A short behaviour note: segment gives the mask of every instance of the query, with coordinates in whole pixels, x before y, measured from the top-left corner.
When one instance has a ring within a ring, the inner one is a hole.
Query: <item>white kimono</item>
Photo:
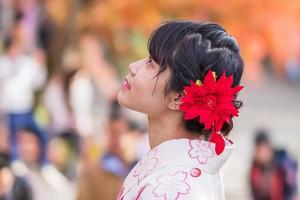
[[[231,154],[234,148],[234,144],[230,140],[225,140],[226,145],[224,150],[220,155],[216,155],[214,149],[216,144],[202,140],[191,140],[182,138],[166,141],[151,150],[132,170],[127,177],[119,194],[117,199],[120,200],[202,200],[225,200],[222,181],[220,173],[220,169]]]

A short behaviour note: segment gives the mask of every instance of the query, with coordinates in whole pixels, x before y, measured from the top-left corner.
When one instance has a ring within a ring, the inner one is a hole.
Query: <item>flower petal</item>
[[[238,92],[243,89],[243,86],[236,86],[232,88],[233,80],[233,75],[227,77],[224,71],[217,81],[212,71],[213,70],[209,70],[203,79],[203,84],[199,84],[191,81],[191,85],[184,87],[185,93],[184,97],[182,99],[182,103],[180,106],[180,110],[184,112],[184,119],[188,120],[193,119],[199,117],[198,121],[203,124],[206,130],[213,129],[212,137],[211,138],[216,144],[216,150],[218,154],[222,152],[224,147],[224,142],[223,138],[218,134],[214,131],[220,131],[222,127],[225,122],[229,123],[233,116],[238,116],[239,113],[235,106],[233,102]]]
[[[216,86],[216,82],[212,71],[210,70],[209,70],[204,78],[203,86],[207,88],[212,92],[214,91]]]
[[[222,136],[214,131],[213,130],[210,140],[210,142],[215,143],[215,151],[217,155],[220,155],[222,153],[225,148],[225,142]]]

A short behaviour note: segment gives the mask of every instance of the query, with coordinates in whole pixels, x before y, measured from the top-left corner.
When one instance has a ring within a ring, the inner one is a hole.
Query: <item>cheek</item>
[[[130,93],[130,100],[133,107],[134,105],[134,109],[141,112],[147,113],[147,107],[148,107],[153,103],[155,96],[152,95],[154,88],[155,84],[153,80],[137,79],[135,79],[132,83],[132,87]]]
[[[150,80],[142,80],[135,82],[134,86],[135,86],[132,91],[133,101],[135,104],[135,110],[142,112],[150,116],[155,115],[163,111],[167,106],[163,91],[164,85],[159,81],[158,81],[156,86],[155,87],[156,82],[156,78],[154,78]]]
[[[165,85],[167,81],[166,81],[168,77],[166,73],[161,73],[159,76],[158,81],[156,76],[154,75],[158,72],[154,72],[156,71],[150,72],[143,69],[131,80],[131,91],[121,91],[118,96],[118,100],[120,104],[130,109],[150,115],[154,116],[164,111],[167,107],[167,103],[164,95],[164,91]]]
[[[133,80],[132,89],[132,93],[135,97],[146,98],[146,97],[151,98],[153,90],[154,90],[155,84],[155,80],[151,80],[150,78],[141,78]]]
[[[135,77],[131,82],[131,90],[129,91],[121,91],[118,95],[118,100],[121,105],[130,109],[147,114],[148,114],[155,111],[154,109],[158,109],[158,107],[157,102],[161,102],[160,98],[159,97],[156,91],[153,95],[153,91],[155,86],[155,79],[151,80],[144,78]]]

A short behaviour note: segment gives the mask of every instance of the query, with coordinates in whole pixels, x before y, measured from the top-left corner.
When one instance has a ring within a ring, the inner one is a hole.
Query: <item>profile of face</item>
[[[219,78],[224,71],[227,76],[233,75],[233,87],[239,85],[243,71],[243,61],[240,55],[239,47],[234,38],[229,35],[220,25],[212,23],[206,23],[187,21],[170,21],[162,24],[155,29],[150,36],[148,42],[148,52],[150,56],[132,63],[129,66],[129,73],[126,77],[122,85],[122,89],[118,94],[118,100],[121,105],[133,110],[147,114],[150,117],[161,117],[172,113],[176,120],[181,113],[179,107],[181,103],[181,97],[184,96],[184,87],[190,84],[191,81],[199,80],[203,81],[204,76],[208,70],[214,71]],[[203,130],[203,125],[198,123],[198,125],[191,120],[185,124],[188,130],[192,132],[199,132]],[[230,128],[224,128],[224,132],[229,133]]]
[[[165,88],[167,84],[170,77],[170,70],[168,69],[164,70],[163,72],[159,73],[160,66],[151,59],[151,57],[147,57],[145,58],[134,62],[129,65],[129,73],[126,77],[122,84],[122,87],[118,94],[118,102],[123,106],[136,111],[144,113],[151,117],[158,116],[162,113],[169,109],[169,104],[171,99],[169,94],[165,96]]]

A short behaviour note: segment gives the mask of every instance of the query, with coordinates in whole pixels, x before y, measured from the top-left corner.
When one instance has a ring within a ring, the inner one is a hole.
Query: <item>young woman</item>
[[[171,21],[161,25],[151,35],[148,44],[149,56],[130,64],[129,73],[124,80],[122,89],[118,95],[118,102],[127,108],[147,114],[149,123],[149,138],[151,149],[145,158],[136,165],[127,177],[121,190],[118,199],[127,200],[147,199],[182,200],[217,200],[224,199],[224,193],[220,173],[220,169],[232,152],[234,144],[226,137],[233,126],[232,121],[232,116],[238,116],[238,109],[241,105],[240,101],[236,100],[237,93],[243,88],[239,85],[243,70],[243,61],[240,55],[239,48],[234,38],[227,34],[220,25],[212,23],[203,23],[187,21]]]

